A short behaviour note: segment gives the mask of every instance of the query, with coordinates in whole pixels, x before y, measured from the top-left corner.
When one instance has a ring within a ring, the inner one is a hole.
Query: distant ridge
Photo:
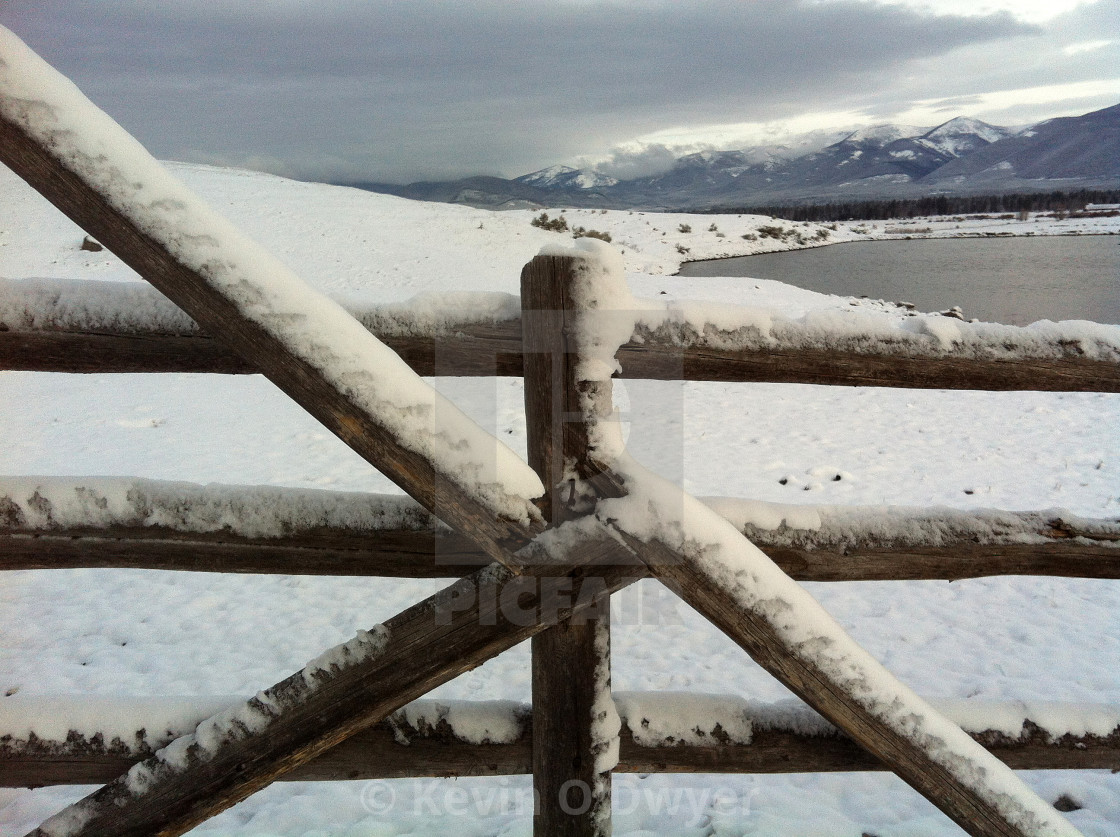
[[[444,182],[419,182],[401,186],[361,182],[344,184],[411,198],[491,208],[589,207],[661,210],[703,210],[714,206],[806,203],[989,193],[1114,188],[1120,186],[1120,104],[1079,116],[1053,119],[1016,131],[960,115],[932,128],[882,124],[854,131],[821,149],[802,154],[781,146],[762,146],[737,150],[699,152],[679,157],[668,171],[651,176],[620,180],[593,170],[555,165],[514,178],[476,177]]]
[[[1120,178],[1120,104],[1081,116],[1052,119],[1038,124],[1023,132],[959,158],[936,172],[935,181],[944,182],[958,178],[983,179],[988,182],[1015,179],[1069,179],[1090,177],[1107,178]]]

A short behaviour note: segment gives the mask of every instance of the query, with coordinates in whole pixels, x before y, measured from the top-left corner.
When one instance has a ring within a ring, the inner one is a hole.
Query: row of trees
[[[910,199],[891,199],[833,202],[792,206],[777,205],[745,207],[715,207],[701,211],[719,214],[760,214],[795,221],[827,222],[831,221],[896,219],[938,215],[958,215],[1029,212],[1079,212],[1089,203],[1120,203],[1120,190],[1082,190],[1073,191],[949,196],[933,196]]]

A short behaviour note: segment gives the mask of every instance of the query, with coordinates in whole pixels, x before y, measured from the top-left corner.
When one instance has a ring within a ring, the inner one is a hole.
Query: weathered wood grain
[[[170,372],[240,374],[256,374],[261,370],[229,349],[220,341],[204,334],[186,335],[151,332],[92,333],[47,330],[20,331],[0,329],[0,370],[81,373],[166,373]],[[520,338],[512,332],[519,322],[510,325],[484,326],[472,323],[464,324],[454,335],[431,338],[376,334],[382,341],[392,348],[420,375],[485,376],[521,376]]]
[[[381,530],[364,533],[335,532],[270,539],[236,538],[227,534],[204,537],[190,533],[123,528],[38,531],[0,530],[0,570],[100,568],[124,568],[237,573],[397,577],[402,578],[455,578],[487,565],[487,557],[464,537],[452,534],[409,530]],[[753,533],[755,543],[791,577],[800,581],[956,580],[1004,575],[1021,575],[1108,579],[1120,578],[1120,550],[1110,541],[1059,539],[1037,544],[980,544],[964,541],[925,547],[880,545],[871,534],[841,551],[770,544]]]
[[[850,351],[810,349],[734,352],[687,346],[679,351],[679,374],[658,371],[672,369],[673,347],[629,344],[621,348],[618,356],[625,377],[636,378],[756,382],[962,390],[1011,391],[1015,390],[1120,392],[1120,364],[1077,357],[1058,359],[1027,358],[1007,360],[868,354]]]
[[[421,733],[384,720],[356,734],[280,777],[279,781],[323,781],[476,776],[522,775],[532,773],[534,721],[528,716],[521,736],[506,744],[475,744],[463,741],[444,728]],[[615,773],[733,773],[768,774],[886,770],[884,764],[843,734],[811,735],[780,729],[755,729],[750,744],[679,744],[651,747],[638,744],[625,722],[620,735],[620,760]],[[61,745],[56,742],[0,742],[0,788],[109,783],[143,758],[99,742],[76,738]],[[1107,736],[1047,736],[1028,721],[1023,735],[1015,737],[989,731],[970,735],[1015,770],[1058,769],[1120,769],[1120,729]]]
[[[465,537],[442,531],[384,530],[358,534],[348,530],[272,538],[245,538],[216,533],[209,536],[163,529],[117,527],[106,529],[69,529],[58,531],[0,530],[0,570],[37,569],[120,568],[229,573],[392,577],[397,578],[458,578],[489,564],[487,556]]]
[[[999,391],[1051,391],[1120,392],[1120,364],[1084,358],[995,360],[869,354],[818,350],[729,352],[705,348],[643,342],[624,345],[618,355],[624,378],[637,379],[780,383]],[[73,373],[174,372],[254,373],[257,368],[210,337],[144,333],[96,334],[46,331],[0,331],[0,369]],[[485,327],[466,323],[457,336],[437,338],[377,335],[421,375],[475,376],[522,376],[520,321]]]
[[[591,618],[563,622],[532,639],[533,774],[536,805],[533,819],[535,837],[610,837],[610,773],[596,771],[592,720],[599,689],[609,687],[610,660],[609,655],[610,621],[609,600]],[[578,312],[570,295],[577,265],[573,258],[538,256],[524,266],[521,277],[521,292],[525,382],[524,393],[529,462],[547,487],[541,510],[552,525],[577,516],[583,511],[573,506],[563,481],[566,472],[588,477],[594,473],[575,366],[579,351],[570,342]],[[611,408],[608,391],[605,408]]]

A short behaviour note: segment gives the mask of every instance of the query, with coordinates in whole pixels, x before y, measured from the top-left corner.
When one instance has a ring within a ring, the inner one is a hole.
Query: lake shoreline
[[[945,235],[880,237],[838,242],[856,247],[805,247],[774,253],[689,262],[676,275],[680,280],[698,281],[717,277],[775,281],[813,292],[854,299],[905,300],[919,310],[1020,326],[1040,320],[1085,320],[1120,325],[1120,294],[1116,280],[1120,273],[1120,252],[1104,234],[1069,233],[1056,235]]]
[[[680,269],[687,265],[769,255],[778,252],[792,253],[832,246],[864,242],[959,239],[964,240],[983,240],[1005,238],[1036,238],[1101,236],[1120,236],[1120,218],[1116,228],[1085,231],[1080,230],[1028,231],[971,231],[951,232],[935,230],[928,232],[892,233],[881,232],[867,234],[857,238],[850,238],[808,243],[785,250],[751,254],[718,256],[685,260],[680,263]],[[836,222],[837,225],[848,224],[855,226],[866,226],[866,222]],[[931,219],[916,219],[924,222]],[[672,276],[681,276],[679,271]],[[1026,224],[1030,221],[1017,223]]]

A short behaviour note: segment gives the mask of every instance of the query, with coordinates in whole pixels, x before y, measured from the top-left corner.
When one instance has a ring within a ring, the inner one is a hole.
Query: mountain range
[[[707,151],[679,157],[668,171],[651,176],[620,180],[592,170],[553,166],[512,179],[482,176],[459,180],[398,185],[358,182],[344,184],[411,198],[492,208],[558,207],[562,206],[685,210],[781,203],[791,204],[830,201],[1090,188],[1120,187],[1120,104],[1080,116],[1055,118],[1018,131],[959,116],[933,128],[883,125],[853,131],[820,149],[805,154],[778,147],[758,147],[726,151]]]

